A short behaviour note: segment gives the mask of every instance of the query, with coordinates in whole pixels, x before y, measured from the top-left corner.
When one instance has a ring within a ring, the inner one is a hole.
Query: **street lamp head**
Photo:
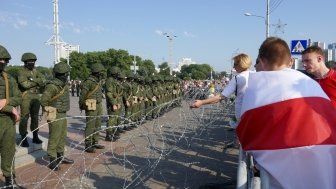
[[[252,16],[252,14],[250,13],[244,13],[245,16]]]

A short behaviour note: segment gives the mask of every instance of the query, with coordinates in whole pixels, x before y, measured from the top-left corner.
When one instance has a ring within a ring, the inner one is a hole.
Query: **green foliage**
[[[6,72],[10,74],[12,77],[17,78],[18,74],[18,70],[23,68],[23,66],[12,65],[8,65],[6,69]],[[45,77],[49,79],[53,77],[53,73],[52,68],[48,68],[39,66],[35,68],[37,69],[37,70],[42,73]]]
[[[122,71],[126,72],[131,70],[131,65],[133,65],[134,55],[130,55],[127,50],[123,50],[109,49],[106,51],[102,51],[82,53],[72,52],[69,59],[70,64],[71,68],[70,79],[78,79],[83,80],[88,77],[90,73],[90,69],[89,69],[91,65],[96,63],[100,63],[105,66],[105,70],[113,66],[119,67]],[[154,63],[150,60],[142,60],[141,57],[136,56],[136,61],[139,68],[138,73],[144,75],[155,73],[155,67]],[[68,61],[63,59],[60,61]]]
[[[166,76],[170,75],[170,68],[167,62],[165,62],[163,63],[158,66],[160,69],[159,74],[161,75],[165,75]]]
[[[334,68],[335,70],[336,66],[336,62],[334,61],[329,61],[325,63],[328,68]]]
[[[192,64],[190,65],[184,65],[181,67],[181,71],[180,78],[187,80],[192,79],[202,80],[209,79],[211,74],[211,66],[210,66],[207,64]]]
[[[6,68],[6,72],[10,74],[12,77],[17,78],[18,76],[18,70],[22,68],[22,66],[8,65]]]

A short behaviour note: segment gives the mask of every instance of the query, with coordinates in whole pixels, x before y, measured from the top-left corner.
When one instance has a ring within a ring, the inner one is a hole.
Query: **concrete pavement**
[[[228,143],[235,142],[234,132],[227,129],[228,119],[231,114],[231,109],[220,104],[209,106],[199,109],[189,109],[188,103],[184,102],[182,107],[175,108],[165,114],[160,118],[144,123],[138,127],[121,135],[121,139],[116,142],[104,142],[104,126],[100,134],[103,141],[99,142],[107,147],[92,154],[83,152],[84,147],[83,143],[84,139],[85,118],[78,108],[78,97],[71,97],[71,109],[68,114],[68,134],[66,155],[76,161],[74,165],[61,165],[61,170],[55,172],[46,167],[48,160],[45,156],[48,133],[48,127],[43,119],[41,122],[40,133],[45,142],[40,146],[33,145],[29,150],[18,148],[16,163],[17,182],[28,188],[155,188],[197,188],[212,185],[208,183],[217,183],[234,182],[236,175],[238,152],[237,146],[230,148],[225,148]],[[103,115],[103,126],[108,118]],[[231,186],[223,186],[220,188],[235,188]]]

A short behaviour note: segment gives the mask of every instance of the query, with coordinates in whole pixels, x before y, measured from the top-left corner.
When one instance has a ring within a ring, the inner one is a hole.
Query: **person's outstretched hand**
[[[193,104],[189,106],[191,107],[189,108],[198,108],[202,105],[202,101],[200,100],[195,100]]]

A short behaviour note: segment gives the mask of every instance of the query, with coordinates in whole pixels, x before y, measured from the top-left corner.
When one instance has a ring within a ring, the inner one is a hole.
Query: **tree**
[[[335,69],[336,67],[336,62],[334,61],[329,61],[325,63],[328,68],[331,68]]]
[[[167,62],[165,62],[163,63],[158,66],[160,69],[159,74],[168,76],[169,74],[170,76],[170,68]]]

